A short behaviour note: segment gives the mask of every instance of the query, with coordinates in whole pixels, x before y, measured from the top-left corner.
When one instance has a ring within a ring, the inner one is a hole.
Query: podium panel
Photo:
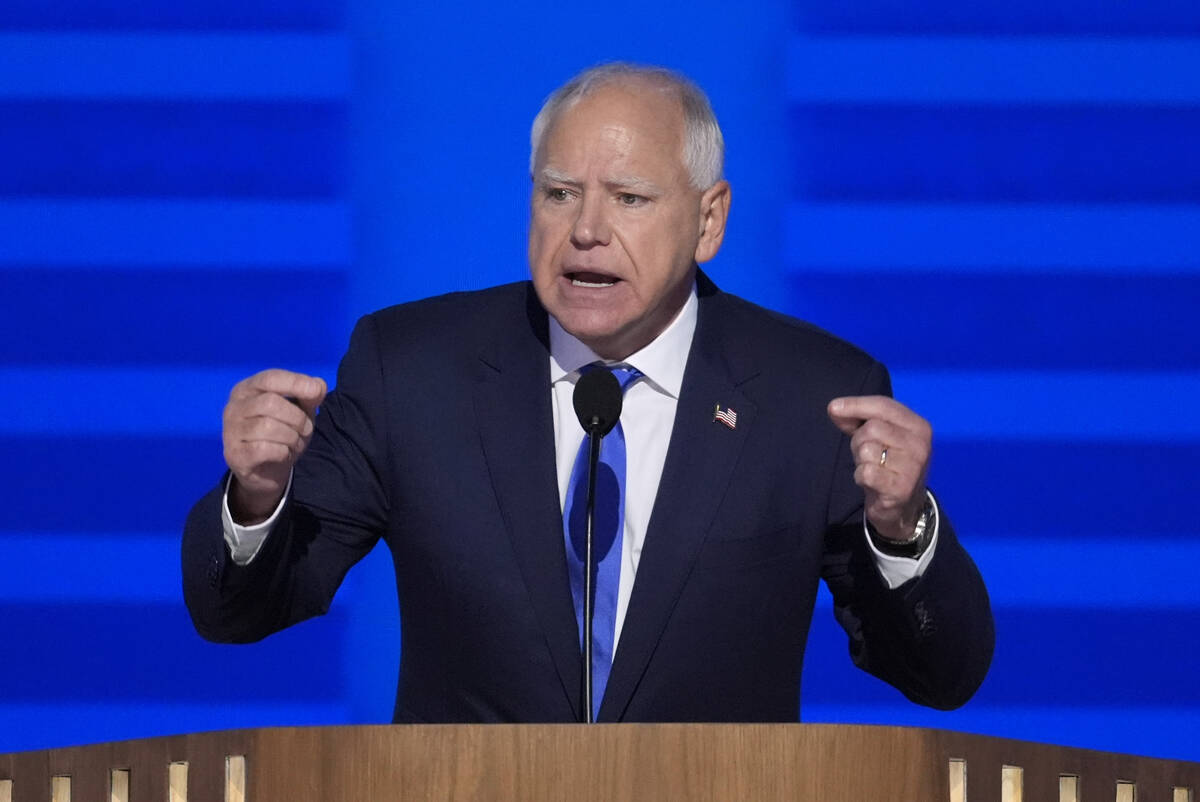
[[[1200,802],[1200,764],[1107,753],[927,729],[849,725],[609,724],[605,725],[413,725],[276,728],[196,734],[0,755],[0,802],[269,802],[393,800],[723,800],[786,800],[924,802]]]

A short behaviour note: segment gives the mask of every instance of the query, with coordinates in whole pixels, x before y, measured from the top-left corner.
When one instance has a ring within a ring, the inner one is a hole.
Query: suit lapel
[[[567,573],[561,514],[558,495],[549,375],[547,319],[530,288],[527,303],[528,326],[509,336],[503,331],[480,353],[482,381],[477,385],[475,401],[482,445],[500,509],[538,621],[542,628],[572,712],[579,710],[581,663],[578,636]]]
[[[671,439],[627,613],[599,716],[604,721],[620,720],[652,656],[714,518],[755,417],[755,406],[739,391],[737,386],[756,373],[748,355],[742,360],[731,358],[721,310],[724,302],[718,291],[701,274],[699,315],[678,404]],[[717,404],[737,411],[736,429],[713,420]]]

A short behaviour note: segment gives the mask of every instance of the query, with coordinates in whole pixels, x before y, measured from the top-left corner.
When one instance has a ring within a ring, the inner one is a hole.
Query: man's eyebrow
[[[537,177],[540,183],[557,183],[577,186],[581,183],[566,173],[551,167],[546,167],[541,170]]]
[[[661,193],[660,187],[654,183],[646,179],[635,176],[615,176],[605,180],[605,185],[612,189],[636,190],[656,194]]]

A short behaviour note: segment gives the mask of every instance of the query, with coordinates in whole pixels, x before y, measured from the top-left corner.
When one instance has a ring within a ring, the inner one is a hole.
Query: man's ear
[[[731,189],[728,181],[720,180],[702,194],[700,201],[700,235],[695,252],[695,262],[702,263],[714,258],[722,243],[731,200]]]

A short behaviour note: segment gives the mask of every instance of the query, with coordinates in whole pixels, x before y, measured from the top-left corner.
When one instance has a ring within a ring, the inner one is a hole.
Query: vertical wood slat
[[[110,792],[109,796],[110,802],[129,802],[130,771],[127,769],[112,769],[110,772]]]
[[[226,780],[224,802],[245,802],[246,772],[246,757],[240,756],[227,756],[226,761]]]
[[[1072,775],[1060,775],[1059,780],[1059,802],[1079,802],[1079,780],[1078,776]]]
[[[184,761],[170,763],[168,769],[168,802],[188,802],[188,763]]]
[[[1002,784],[1001,796],[1002,802],[1023,802],[1023,771],[1021,767],[1005,765],[1002,769]]]
[[[967,764],[965,760],[952,758],[949,762],[949,794],[950,802],[967,802]]]
[[[71,802],[71,776],[55,776],[51,778],[51,802]]]
[[[13,786],[12,780],[0,780],[0,802],[12,802]]]

